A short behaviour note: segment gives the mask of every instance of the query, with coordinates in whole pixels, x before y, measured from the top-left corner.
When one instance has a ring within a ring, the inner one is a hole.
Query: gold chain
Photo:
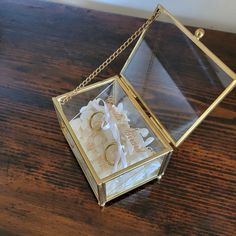
[[[92,80],[105,68],[115,59],[135,40],[152,24],[159,15],[160,14],[160,10],[158,7],[153,13],[151,17],[132,35],[111,55],[95,70],[80,84],[74,90],[69,93],[64,97],[60,100],[61,104],[65,104],[68,101],[75,95],[77,94],[78,90],[87,85]]]

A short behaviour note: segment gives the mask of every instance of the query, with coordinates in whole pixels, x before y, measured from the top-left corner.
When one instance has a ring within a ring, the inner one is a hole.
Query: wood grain
[[[175,152],[161,184],[153,182],[111,202],[105,209],[99,207],[87,182],[60,130],[51,100],[52,96],[59,95],[72,89],[120,45],[143,21],[140,19],[103,13],[61,5],[30,0],[1,0],[0,5],[0,162],[0,235],[235,235],[236,227],[236,166],[235,89]],[[231,68],[236,71],[236,35],[209,30],[202,41]],[[118,73],[129,53],[129,49],[99,77],[102,79]]]

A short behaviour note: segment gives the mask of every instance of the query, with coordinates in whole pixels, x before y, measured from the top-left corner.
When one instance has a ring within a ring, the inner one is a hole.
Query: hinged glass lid
[[[236,84],[236,78],[235,73],[224,64],[199,41],[199,33],[194,36],[169,13],[163,7],[159,7],[161,11],[158,21],[154,22],[142,35],[121,72],[121,75],[127,79],[131,86],[137,93],[138,97],[148,109],[151,115],[162,128],[169,140],[177,147],[191,132],[207,115],[231,90]]]

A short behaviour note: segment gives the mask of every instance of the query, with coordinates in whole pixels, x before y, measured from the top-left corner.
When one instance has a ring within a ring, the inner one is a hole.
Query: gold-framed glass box
[[[199,41],[205,32],[200,29],[193,34],[186,28],[164,8],[159,5],[156,10],[155,21],[143,29],[139,38],[120,74],[99,82],[93,83],[54,98],[53,101],[62,131],[82,169],[98,201],[99,205],[103,206],[109,201],[154,179],[161,179],[164,173],[174,148],[178,147],[201,122],[236,85],[236,74],[229,68],[205,46]],[[107,115],[110,106],[116,116],[126,118],[127,124],[119,127],[115,130],[119,133],[122,147],[124,141],[130,144],[132,151],[122,152],[126,159],[125,164],[122,160],[116,163],[113,156],[121,155],[112,139],[116,133],[107,131],[111,125],[107,129],[101,130],[95,127],[100,116]]]

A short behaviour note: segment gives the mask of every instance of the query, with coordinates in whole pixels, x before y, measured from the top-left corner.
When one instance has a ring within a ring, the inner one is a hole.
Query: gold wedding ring
[[[114,146],[116,146],[118,149],[117,143],[115,142],[112,143],[106,146],[105,151],[105,159],[108,164],[112,166],[114,166],[115,162],[115,158],[114,157],[114,161],[109,160],[107,153],[110,148]],[[113,154],[115,153],[113,152],[112,152]],[[117,151],[118,153],[118,150]]]
[[[93,113],[89,120],[89,125],[91,129],[98,131],[102,128],[101,127],[103,120],[104,113],[100,111]],[[95,119],[97,116],[98,120],[96,121]],[[100,116],[100,120],[99,118]]]

